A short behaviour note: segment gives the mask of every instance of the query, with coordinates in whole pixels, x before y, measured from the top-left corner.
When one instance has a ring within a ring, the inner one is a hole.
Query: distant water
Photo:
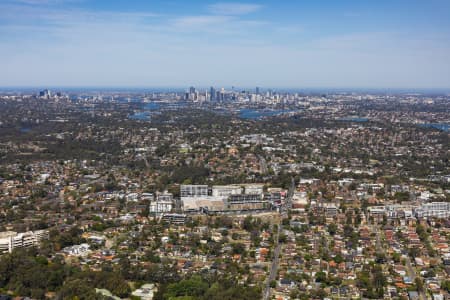
[[[369,120],[368,118],[356,117],[346,117],[344,118],[337,119],[340,121],[355,122],[368,122]]]
[[[143,121],[149,121],[151,117],[151,116],[150,112],[149,112],[143,111],[145,112],[140,112],[134,113],[134,114],[129,116],[129,119]]]
[[[144,105],[144,109],[149,110],[159,110],[160,108],[160,104],[155,102],[149,102]]]
[[[427,123],[425,124],[420,124],[420,127],[428,128],[432,128],[447,132],[450,132],[450,124],[438,123]]]
[[[160,109],[160,104],[155,102],[151,102],[149,103],[145,103],[142,108],[143,110],[144,111],[137,112],[129,116],[129,119],[143,121],[148,121],[151,119],[151,115],[153,111],[156,111]]]
[[[117,97],[115,100],[119,102],[127,103],[128,102],[133,103],[140,102],[143,101],[139,98],[133,97],[134,98],[128,97]]]
[[[256,120],[260,119],[264,117],[269,117],[279,115],[284,113],[295,112],[295,110],[268,110],[248,109],[241,109],[239,113],[239,117],[245,119]]]
[[[188,104],[183,102],[174,102],[168,103],[154,102],[150,102],[148,103],[143,103],[142,108],[145,111],[151,111],[153,112],[161,110],[175,110],[185,108],[189,105]]]

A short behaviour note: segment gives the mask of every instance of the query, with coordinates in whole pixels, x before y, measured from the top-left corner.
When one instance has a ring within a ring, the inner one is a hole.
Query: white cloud
[[[227,16],[216,16],[205,15],[201,16],[189,16],[177,18],[173,20],[173,24],[177,27],[182,28],[189,28],[198,27],[202,28],[206,26],[217,25],[227,23],[227,22],[232,20],[232,18]]]
[[[215,14],[224,15],[242,15],[252,13],[257,11],[262,8],[262,6],[258,4],[240,3],[216,3],[214,4],[213,4],[208,7],[211,12]]]

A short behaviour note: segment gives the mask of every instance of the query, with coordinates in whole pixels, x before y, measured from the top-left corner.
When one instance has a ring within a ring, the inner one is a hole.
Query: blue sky
[[[334,0],[260,1],[247,2],[168,0],[164,1],[136,0],[0,0],[0,86],[127,86],[134,87],[191,86],[214,86],[317,88],[450,88],[450,0]]]

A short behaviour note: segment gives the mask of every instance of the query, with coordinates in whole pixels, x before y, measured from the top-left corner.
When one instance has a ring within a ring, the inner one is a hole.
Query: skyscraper
[[[223,88],[221,88],[220,95],[220,102],[224,102],[225,98],[225,89]]]
[[[50,98],[51,96],[51,91],[47,89],[44,90],[39,92],[39,96],[41,97]]]
[[[216,91],[215,101],[220,101],[221,97],[221,95],[220,91]]]
[[[256,95],[259,95],[260,93],[260,88],[258,87],[256,87],[255,92]]]
[[[213,101],[215,100],[216,92],[215,88],[211,86],[210,89],[210,100]]]

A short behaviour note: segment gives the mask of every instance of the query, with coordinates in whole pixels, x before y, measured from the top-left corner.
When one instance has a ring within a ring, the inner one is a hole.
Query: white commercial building
[[[217,185],[212,187],[212,196],[215,197],[227,197],[231,195],[235,195],[243,193],[242,192],[242,187],[238,185]]]
[[[158,193],[157,196],[157,201],[165,201],[172,202],[173,200],[173,195],[174,194],[170,193],[164,192],[166,193]]]
[[[173,203],[172,201],[158,200],[156,202],[152,202],[149,207],[149,211],[152,213],[160,213],[169,212],[171,211],[173,207]]]
[[[180,188],[180,196],[183,197],[188,197],[207,196],[208,194],[208,186],[206,185],[181,185]]]
[[[156,197],[156,201],[153,201],[150,203],[149,210],[152,213],[156,213],[156,214],[169,212],[172,211],[174,204],[173,199],[173,195],[174,194],[165,192],[166,193],[158,193]]]
[[[431,217],[442,218],[446,218],[450,217],[450,203],[448,202],[432,202],[430,203],[422,204],[422,205],[418,207],[415,211],[416,216],[419,218],[424,217],[424,218]]]
[[[245,189],[245,194],[263,194],[264,190],[264,185],[262,184],[245,184],[243,185]]]
[[[7,252],[11,253],[14,249],[19,248],[25,247],[38,246],[41,240],[48,238],[48,230],[39,230],[37,231],[31,231],[22,233],[18,233],[10,231],[6,232],[0,232],[0,254]]]
[[[220,211],[224,210],[224,201],[227,197],[221,197],[205,196],[201,197],[197,196],[198,197],[185,197],[181,198],[182,203],[184,211],[197,211],[201,209],[202,208],[206,208],[211,211]]]

